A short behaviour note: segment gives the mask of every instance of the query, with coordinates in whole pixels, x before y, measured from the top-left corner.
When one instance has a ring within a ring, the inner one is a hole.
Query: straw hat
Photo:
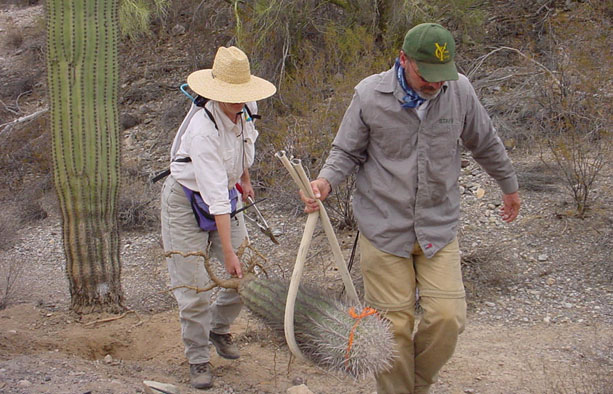
[[[261,78],[251,75],[249,61],[245,53],[232,45],[230,48],[220,47],[216,54],[212,69],[197,70],[188,76],[187,83],[192,90],[203,97],[220,102],[231,103],[241,103],[260,100],[272,96],[276,91],[276,87],[271,83]]]

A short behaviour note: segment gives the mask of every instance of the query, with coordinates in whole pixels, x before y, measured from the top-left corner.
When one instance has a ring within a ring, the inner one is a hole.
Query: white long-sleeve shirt
[[[253,164],[255,152],[254,144],[259,134],[245,110],[235,125],[221,109],[218,102],[210,101],[205,106],[212,114],[218,126],[218,130],[203,108],[193,105],[181,125],[173,142],[171,150],[171,175],[182,185],[194,191],[198,191],[209,206],[210,213],[214,215],[230,213],[231,207],[228,192],[239,180],[244,171]],[[248,105],[251,113],[257,113],[257,104],[251,101]],[[192,162],[178,162],[173,160],[183,157],[190,157]]]

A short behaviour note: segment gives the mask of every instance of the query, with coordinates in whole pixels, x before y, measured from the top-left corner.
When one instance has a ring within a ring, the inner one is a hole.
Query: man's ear
[[[399,58],[400,64],[404,69],[406,69],[408,65],[407,62],[410,60],[402,50],[400,50]]]

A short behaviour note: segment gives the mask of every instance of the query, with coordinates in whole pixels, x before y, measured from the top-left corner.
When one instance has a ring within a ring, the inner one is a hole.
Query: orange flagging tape
[[[351,307],[348,311],[349,315],[356,320],[350,331],[349,336],[348,343],[345,356],[345,364],[347,365],[350,356],[350,352],[352,347],[354,338],[355,330],[362,319],[366,317],[378,313],[375,309],[369,307],[365,307],[360,314],[357,314],[354,307]]]

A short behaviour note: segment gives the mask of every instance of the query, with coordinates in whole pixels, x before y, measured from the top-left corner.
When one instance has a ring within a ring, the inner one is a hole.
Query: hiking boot
[[[206,362],[199,364],[190,364],[190,382],[192,386],[198,389],[207,389],[213,387],[213,379],[210,362]]]
[[[215,347],[218,354],[222,357],[228,359],[237,359],[241,356],[237,345],[233,342],[231,334],[217,334],[213,332],[210,332],[209,339]]]

